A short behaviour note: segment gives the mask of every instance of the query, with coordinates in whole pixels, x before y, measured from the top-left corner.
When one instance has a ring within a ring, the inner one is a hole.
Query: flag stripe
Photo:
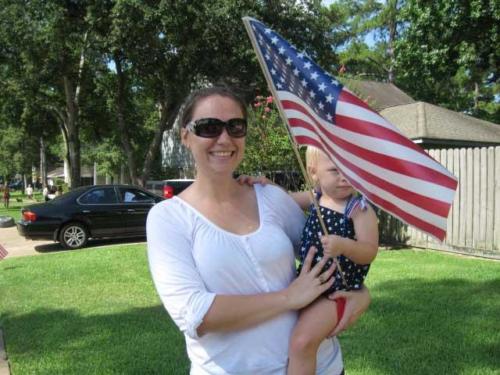
[[[0,244],[0,260],[5,258],[8,254],[7,250]]]
[[[411,192],[415,190],[412,188],[416,182],[414,177],[398,174],[393,172],[379,167],[364,160],[349,152],[344,148],[339,148],[335,138],[331,138],[323,141],[332,147],[337,147],[342,155],[358,166],[358,167],[370,172],[371,174],[376,173],[380,177],[388,181],[397,181],[397,186]],[[425,187],[423,191],[419,191],[419,194],[425,194],[436,202],[440,202],[443,203],[443,198],[454,196],[452,190],[437,184],[428,183]],[[290,124],[293,129],[293,133],[297,135],[302,135],[300,128],[315,132],[313,126],[308,123],[298,119],[290,118]]]
[[[387,180],[384,180],[370,173],[365,169],[359,167],[342,156],[342,151],[337,152],[326,144],[321,148],[326,150],[326,154],[334,154],[337,159],[341,159],[343,164],[345,165],[359,176],[370,182],[375,186],[384,190],[399,198],[403,199],[415,206],[423,208],[427,211],[442,217],[447,217],[449,211],[449,207],[445,202],[430,198],[427,196],[405,189],[403,189],[397,185],[393,184]],[[298,136],[296,137],[304,136],[304,133],[294,132]],[[309,133],[307,136],[312,137]]]
[[[296,136],[298,137],[304,136],[310,139],[314,139],[318,142],[322,144],[322,150],[336,159],[336,162],[342,162],[339,167],[349,180],[349,176],[355,176],[359,179],[363,179],[367,185],[365,188],[374,191],[388,192],[392,199],[397,200],[401,203],[400,207],[416,212],[422,212],[419,216],[434,215],[433,219],[436,223],[441,222],[441,218],[446,218],[449,208],[440,201],[431,199],[411,191],[409,192],[399,188],[397,185],[392,184],[377,177],[363,169],[358,167],[340,155],[335,148],[331,147],[314,133],[309,132],[305,133],[301,133]],[[405,191],[409,196],[402,195]],[[348,173],[352,171],[353,175]]]
[[[456,185],[456,180],[453,175],[426,153],[420,150],[416,152],[414,151],[415,143],[408,147],[408,140],[403,145],[385,141],[379,138],[356,133],[350,135],[346,130],[342,132],[342,127],[337,125],[333,126],[326,121],[321,119],[313,112],[315,121],[321,123],[321,127],[328,129],[329,132],[338,132],[337,135],[344,134],[344,138],[354,137],[353,140],[356,144],[369,150],[378,150],[383,148],[385,154],[410,162],[420,164],[448,176],[450,181],[450,186]],[[294,95],[288,92],[278,92],[278,96],[283,102],[284,109],[287,109],[287,104],[298,110],[305,112],[305,108],[308,108],[307,104]]]
[[[363,108],[375,114],[375,116],[379,116],[379,114],[371,108],[369,106],[366,102],[357,97],[351,92],[346,90],[342,90],[339,95],[338,100],[343,102],[352,104]]]
[[[401,208],[396,204],[396,200],[390,196],[385,199],[371,190],[367,190],[363,193],[366,197],[366,198],[378,206],[385,206],[389,205],[391,209],[391,214],[404,221],[411,223],[436,238],[441,239],[445,237],[446,219],[432,221],[428,219],[429,215],[423,211],[423,216],[427,219],[423,219],[416,215],[411,209],[405,208]],[[302,144],[314,146],[324,150],[319,141],[305,136],[298,136],[296,140]],[[353,186],[358,190],[365,188],[370,184],[365,181],[356,179],[347,170],[351,177],[350,181]],[[336,160],[336,165],[340,166],[343,164],[338,160]],[[325,150],[327,154],[329,153]]]
[[[337,114],[336,121],[337,126],[352,132],[356,132],[363,135],[375,137],[383,140],[390,141],[399,145],[402,145],[406,147],[410,147],[414,151],[425,154],[425,152],[420,147],[413,143],[407,144],[405,136],[400,133],[388,128],[382,127],[372,123],[355,118],[338,115]]]
[[[445,186],[451,189],[456,188],[456,181],[447,176],[442,174],[435,170],[421,164],[371,151],[366,143],[371,140],[364,142],[361,141],[361,136],[355,133],[343,131],[338,126],[328,130],[323,126],[322,121],[312,114],[303,106],[290,100],[283,100],[283,107],[286,109],[292,108],[309,117],[309,121],[313,121],[321,132],[338,144],[343,142],[344,148],[349,149],[358,156],[374,164],[401,174],[414,177]],[[306,121],[307,119],[292,111],[286,110],[288,118],[298,117]],[[427,157],[423,159],[429,163],[430,161],[435,162],[432,158]],[[358,145],[352,143],[357,141]],[[365,147],[359,147],[360,144]],[[336,136],[335,140],[332,135]],[[394,145],[395,149],[398,146]]]

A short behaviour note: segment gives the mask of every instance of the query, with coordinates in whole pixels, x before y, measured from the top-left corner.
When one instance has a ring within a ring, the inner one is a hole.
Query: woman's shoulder
[[[257,193],[261,195],[266,198],[272,199],[289,200],[293,200],[289,195],[287,191],[281,187],[277,185],[273,184],[268,184],[264,185],[258,184],[256,185],[255,185]]]
[[[190,219],[189,210],[186,206],[182,204],[181,199],[175,197],[170,199],[162,201],[158,203],[152,207],[148,214],[148,223],[158,221],[167,222],[173,225],[181,225],[186,223]]]
[[[259,197],[259,201],[263,203],[265,208],[275,213],[280,213],[285,216],[299,214],[303,212],[299,206],[286,190],[276,185],[269,184],[267,185],[256,185],[256,190]]]

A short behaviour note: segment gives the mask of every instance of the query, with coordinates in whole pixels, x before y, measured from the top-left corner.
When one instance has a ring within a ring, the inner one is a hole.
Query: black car
[[[126,185],[96,185],[77,188],[46,203],[30,205],[22,209],[22,218],[17,224],[18,233],[29,239],[52,239],[61,243],[65,248],[76,249],[85,246],[89,238],[137,237],[145,235],[145,226],[147,215],[152,206],[165,199],[136,186]]]
[[[9,189],[14,190],[23,190],[24,186],[24,185],[23,181],[19,180],[17,181],[13,181],[8,184]]]

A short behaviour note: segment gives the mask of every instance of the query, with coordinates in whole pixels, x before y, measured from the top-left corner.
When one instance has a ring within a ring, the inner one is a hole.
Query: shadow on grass
[[[369,311],[357,325],[340,337],[346,359],[346,368],[349,373],[404,374],[494,374],[500,369],[500,331],[498,326],[500,314],[500,279],[476,283],[457,278],[435,281],[430,281],[419,279],[404,279],[377,284],[373,291],[373,300]]]
[[[13,374],[153,374],[188,374],[189,364],[185,350],[184,339],[177,327],[173,324],[162,306],[147,308],[140,308],[118,314],[82,316],[77,310],[42,309],[19,317],[4,315],[3,323],[6,348]]]
[[[377,284],[373,291],[373,302],[369,311],[357,325],[340,337],[348,374],[494,374],[500,367],[500,331],[497,323],[500,312],[500,278],[483,282],[472,282],[456,278],[436,281],[417,279],[404,279]],[[189,367],[182,335],[167,316],[161,305],[148,308],[139,308],[121,313],[105,315],[83,315],[76,310],[42,309],[28,314],[15,316],[4,315],[3,324],[7,350],[15,374],[39,373],[92,374],[186,374]],[[245,348],[250,356],[253,348]]]
[[[82,249],[114,245],[118,245],[130,243],[138,243],[146,241],[146,237],[142,236],[142,237],[119,238],[113,239],[103,239],[89,240],[88,244]],[[69,251],[66,249],[58,242],[48,244],[38,245],[33,248],[40,253],[47,253],[65,251]]]

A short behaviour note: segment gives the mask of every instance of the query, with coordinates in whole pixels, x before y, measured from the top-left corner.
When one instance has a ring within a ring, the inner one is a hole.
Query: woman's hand
[[[305,260],[299,275],[284,291],[288,303],[288,307],[293,310],[297,310],[308,305],[332,286],[335,280],[332,276],[335,270],[335,265],[333,265],[325,272],[321,273],[328,259],[327,257],[323,257],[321,261],[317,263],[314,267],[311,267],[312,262],[317,253],[317,249],[315,247],[311,247]]]
[[[360,316],[366,311],[371,301],[371,297],[367,288],[364,285],[363,288],[357,291],[338,291],[328,296],[329,299],[334,300],[340,298],[346,298],[346,303],[344,313],[342,318],[329,336],[330,337],[337,335],[355,323]]]
[[[271,180],[264,176],[255,176],[241,175],[235,180],[241,185],[248,185],[252,186],[256,184],[260,184],[265,186],[267,184],[275,184]]]

